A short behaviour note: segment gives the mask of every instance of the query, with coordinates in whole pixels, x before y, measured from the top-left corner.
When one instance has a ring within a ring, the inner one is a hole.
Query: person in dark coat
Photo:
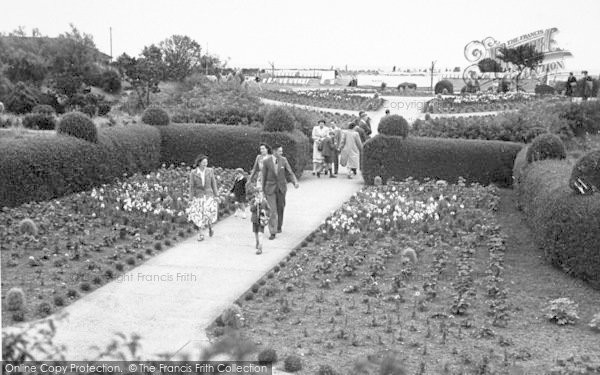
[[[577,80],[574,76],[572,72],[570,72],[566,84],[566,90],[565,95],[568,96],[573,96],[573,90],[577,85]]]
[[[333,159],[337,154],[337,149],[334,138],[335,136],[335,131],[331,130],[326,138],[322,142],[322,153],[324,160],[324,168],[327,168],[325,173],[329,172],[330,178],[338,178],[334,175],[332,167]]]

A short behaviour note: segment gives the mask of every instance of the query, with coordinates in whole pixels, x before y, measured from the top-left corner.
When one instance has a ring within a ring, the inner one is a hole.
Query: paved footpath
[[[69,360],[80,360],[93,358],[94,354],[88,347],[95,345],[103,349],[115,338],[114,333],[121,332],[126,334],[137,333],[142,337],[141,358],[150,359],[161,353],[196,353],[207,341],[204,329],[215,320],[226,307],[230,305],[283,258],[334,211],[362,187],[362,178],[316,178],[306,171],[297,190],[289,183],[283,230],[273,242],[266,238],[262,255],[255,255],[255,242],[250,220],[231,216],[215,224],[215,236],[198,243],[195,236],[152,258],[123,276],[121,281],[116,280],[87,295],[64,309],[68,315],[66,319],[58,322],[55,343],[67,346],[65,358]],[[162,278],[163,281],[146,281],[145,278]]]

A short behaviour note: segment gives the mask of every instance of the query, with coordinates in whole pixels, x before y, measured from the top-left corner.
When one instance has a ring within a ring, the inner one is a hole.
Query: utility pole
[[[432,61],[431,66],[431,80],[430,87],[432,94],[434,94],[433,87],[433,74],[436,61]]]
[[[112,27],[109,28],[110,40],[110,52],[111,62],[113,58],[112,39]]]

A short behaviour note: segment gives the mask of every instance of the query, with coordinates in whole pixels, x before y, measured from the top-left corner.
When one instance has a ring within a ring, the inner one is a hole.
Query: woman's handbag
[[[318,151],[323,151],[323,145],[322,141],[318,141],[318,143],[317,147]]]

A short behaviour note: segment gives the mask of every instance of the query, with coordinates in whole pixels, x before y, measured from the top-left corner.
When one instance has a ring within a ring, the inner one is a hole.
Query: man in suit
[[[330,129],[334,131],[334,137],[335,153],[333,157],[333,164],[334,174],[336,175],[338,174],[339,166],[339,154],[340,150],[339,149],[341,141],[342,131],[333,120],[330,125]]]
[[[273,150],[273,157],[265,161],[263,166],[262,181],[262,188],[268,203],[271,208],[271,215],[269,221],[270,240],[275,239],[276,233],[281,233],[285,203],[285,197],[287,190],[287,183],[286,172],[288,173],[294,184],[295,189],[299,187],[297,180],[291,167],[288,161],[283,155],[283,149],[281,145],[276,145]]]

